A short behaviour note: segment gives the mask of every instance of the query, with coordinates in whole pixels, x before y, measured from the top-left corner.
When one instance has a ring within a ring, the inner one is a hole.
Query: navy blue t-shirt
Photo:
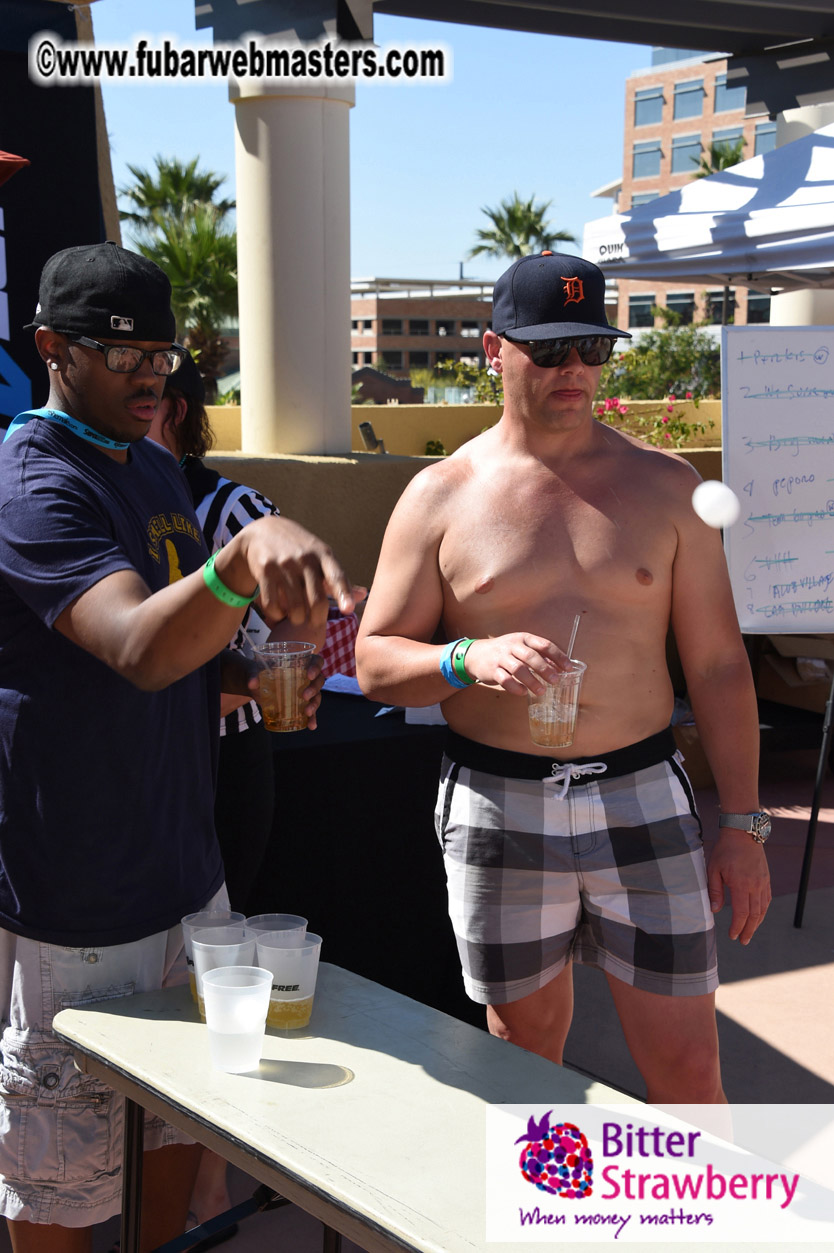
[[[223,882],[223,867],[212,821],[219,709],[219,667],[214,661],[159,692],[145,693],[52,628],[57,616],[82,593],[116,570],[135,569],[154,592],[199,568],[208,555],[181,472],[167,451],[147,440],[130,447],[127,464],[120,464],[63,427],[43,419],[33,419],[0,447],[0,926],[29,938],[67,945],[109,945],[132,941],[176,925],[182,916],[200,908]]]

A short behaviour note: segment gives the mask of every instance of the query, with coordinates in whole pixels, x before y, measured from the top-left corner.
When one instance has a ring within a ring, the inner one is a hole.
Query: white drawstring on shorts
[[[562,783],[561,789],[553,794],[553,798],[557,800],[564,800],[569,788],[571,779],[577,780],[586,774],[593,775],[605,773],[608,768],[606,764],[602,762],[552,764],[550,776],[546,776],[542,781],[546,783]]]

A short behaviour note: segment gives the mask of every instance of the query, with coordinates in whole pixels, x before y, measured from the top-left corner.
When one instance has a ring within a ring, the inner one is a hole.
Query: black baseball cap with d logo
[[[519,258],[496,282],[493,293],[492,331],[513,340],[528,341],[599,335],[614,338],[631,338],[630,334],[610,325],[605,314],[605,280],[600,268],[582,258],[548,251]]]

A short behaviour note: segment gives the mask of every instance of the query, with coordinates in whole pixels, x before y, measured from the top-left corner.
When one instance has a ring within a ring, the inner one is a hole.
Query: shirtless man
[[[731,938],[749,943],[771,899],[763,841],[769,828],[758,801],[758,717],[751,675],[736,617],[720,538],[693,513],[690,496],[700,477],[685,461],[596,422],[592,406],[602,367],[621,332],[606,322],[602,272],[581,258],[545,253],[518,260],[495,284],[492,329],[483,336],[487,361],[503,376],[505,408],[498,424],[413,479],[392,514],[357,643],[358,677],[363,690],[374,699],[415,707],[441,701],[450,729],[438,800],[437,823],[447,870],[451,914],[469,996],[485,1005],[491,1032],[560,1063],[572,1013],[572,960],[605,971],[629,1048],[646,1083],[649,1102],[723,1102],[713,993],[717,983],[713,918],[729,887],[732,903]],[[719,792],[722,827],[706,871],[699,819],[669,730],[674,698],[664,648],[671,623],[687,682],[688,693]],[[531,743],[526,698],[562,670],[574,615],[582,615],[575,655],[587,663],[575,740],[570,749],[548,750]],[[450,645],[433,643],[439,628]]]

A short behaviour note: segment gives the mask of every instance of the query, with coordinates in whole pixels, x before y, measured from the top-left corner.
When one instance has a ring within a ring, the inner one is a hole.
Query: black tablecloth
[[[484,1010],[465,997],[455,942],[448,917],[442,855],[434,833],[433,814],[445,727],[406,724],[402,710],[375,717],[381,706],[360,697],[324,692],[316,731],[273,735],[276,788],[276,811],[272,839],[251,906],[252,912],[285,911],[306,915],[311,930],[323,935],[323,958],[468,1022],[484,1026]]]

